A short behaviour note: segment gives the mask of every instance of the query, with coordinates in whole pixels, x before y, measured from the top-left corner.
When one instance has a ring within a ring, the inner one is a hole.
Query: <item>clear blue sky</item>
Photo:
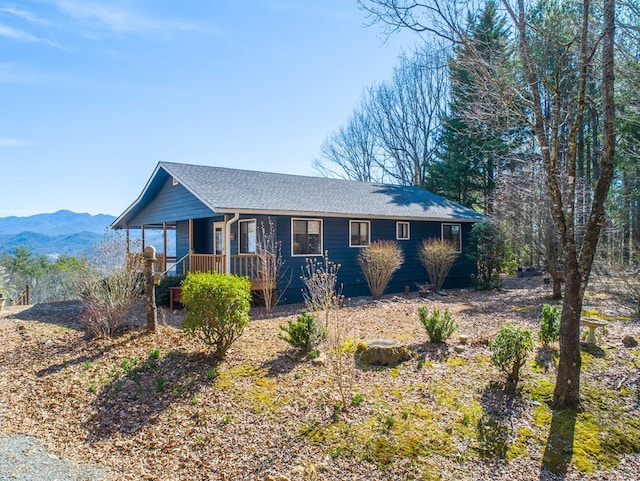
[[[366,86],[388,79],[402,49],[409,50],[416,38],[395,36],[386,41],[378,27],[367,27],[365,14],[354,0],[69,0],[0,0],[0,216],[29,215],[67,209],[79,212],[119,214],[138,196],[158,161],[171,161],[308,175],[315,175],[311,163],[326,135],[346,121]]]

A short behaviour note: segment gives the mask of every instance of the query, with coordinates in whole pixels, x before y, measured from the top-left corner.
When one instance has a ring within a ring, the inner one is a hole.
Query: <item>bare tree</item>
[[[371,124],[372,120],[367,114],[367,109],[363,107],[367,99],[363,97],[361,106],[356,109],[345,125],[341,127],[326,138],[321,147],[321,158],[313,160],[313,165],[318,172],[327,177],[338,177],[350,180],[355,180],[367,182],[384,182],[383,172],[378,166],[377,154],[378,144]]]
[[[431,166],[436,159],[441,118],[444,110],[448,84],[447,77],[447,61],[442,51],[430,46],[419,52],[412,58],[403,57],[394,72],[391,82],[369,89],[370,102],[366,104],[380,148],[379,164],[384,173],[396,183],[403,185],[413,185],[423,187],[427,185]]]
[[[474,75],[483,80],[486,87],[486,102],[479,103],[476,114],[489,116],[508,113],[518,117],[529,127],[536,141],[537,154],[542,158],[555,227],[561,243],[565,265],[565,291],[560,334],[560,357],[553,404],[558,408],[577,409],[579,405],[580,375],[580,316],[584,292],[587,286],[601,230],[605,220],[604,206],[613,176],[615,136],[614,81],[614,26],[615,0],[603,0],[601,17],[594,19],[594,7],[590,0],[582,0],[580,8],[566,14],[562,35],[538,25],[533,29],[533,18],[525,0],[502,0],[502,5],[512,25],[517,55],[520,82],[510,82],[511,76],[499,76],[478,56],[478,63],[474,65]],[[361,5],[372,15],[372,19],[385,25],[392,30],[405,27],[420,32],[431,32],[462,45],[469,40],[460,25],[457,9],[469,7],[448,0],[429,0],[422,2],[411,0],[361,0]],[[582,233],[577,230],[578,159],[579,133],[583,131],[587,104],[588,80],[596,77],[596,72],[600,72],[599,88],[602,92],[602,121],[598,125],[603,143],[599,158],[597,182],[587,206],[588,213]],[[554,52],[553,56],[540,55],[539,46]],[[474,45],[467,43],[466,48],[472,52]]]
[[[364,181],[381,182],[387,181],[404,185],[426,186],[429,178],[429,171],[437,152],[440,121],[444,108],[448,85],[447,74],[447,60],[440,47],[434,45],[425,47],[411,57],[403,56],[394,70],[392,80],[369,88],[364,94],[358,106],[345,125],[327,137],[321,148],[321,158],[314,161],[315,168],[323,175]]]

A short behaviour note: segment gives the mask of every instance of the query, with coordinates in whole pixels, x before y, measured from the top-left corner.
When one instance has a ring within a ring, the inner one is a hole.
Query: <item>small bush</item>
[[[540,342],[546,347],[552,342],[559,340],[559,328],[560,330],[559,314],[557,306],[552,306],[548,304],[544,304],[542,310],[542,314],[539,335]]]
[[[400,268],[404,261],[403,251],[396,242],[390,241],[377,241],[372,243],[369,247],[363,248],[360,252],[358,259],[364,275],[374,299],[379,299],[389,283],[394,272]]]
[[[179,287],[181,283],[185,276],[169,276],[161,279],[159,283],[155,287],[156,303],[158,306],[169,307],[170,303],[170,293],[169,289],[172,287]]]
[[[457,327],[456,322],[446,308],[442,316],[438,309],[434,309],[430,314],[428,308],[424,307],[419,307],[419,314],[420,320],[426,330],[431,342],[436,343],[442,342],[448,339]]]
[[[458,255],[457,246],[450,242],[434,238],[424,240],[418,253],[421,261],[429,277],[431,287],[434,292],[440,291],[449,272],[454,262]]]
[[[508,381],[517,384],[521,367],[526,363],[528,353],[532,351],[534,347],[532,337],[532,333],[530,329],[521,328],[506,324],[501,328],[496,337],[490,346],[492,353],[492,363],[502,371],[508,375]]]
[[[222,359],[231,345],[242,333],[249,322],[250,300],[250,282],[248,278],[231,275],[214,273],[196,273],[187,275],[182,284],[182,302],[187,312],[182,326],[188,333],[197,337],[204,342],[209,349],[214,349],[214,354],[218,359]]]
[[[326,338],[326,333],[319,326],[317,322],[316,317],[304,310],[302,310],[295,321],[288,320],[286,325],[280,325],[281,332],[279,337],[287,342],[294,347],[302,350],[306,353],[311,352],[320,342]]]

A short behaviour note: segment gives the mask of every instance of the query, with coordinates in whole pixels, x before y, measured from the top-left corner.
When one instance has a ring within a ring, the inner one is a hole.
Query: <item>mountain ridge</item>
[[[56,258],[60,255],[68,255],[79,256],[92,245],[100,241],[116,217],[106,214],[93,215],[86,213],[76,213],[69,210],[60,210],[53,213],[46,213],[23,217],[15,216],[4,217],[0,218],[0,253],[6,252],[11,253],[19,246],[23,245],[27,247],[37,256],[43,255]]]

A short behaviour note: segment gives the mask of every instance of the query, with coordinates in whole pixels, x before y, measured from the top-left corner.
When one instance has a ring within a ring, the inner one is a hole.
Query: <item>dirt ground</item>
[[[320,346],[327,355],[325,362],[315,363],[300,355],[279,337],[279,326],[294,318],[302,306],[283,306],[271,318],[255,311],[252,322],[221,363],[213,360],[197,340],[185,336],[179,327],[183,312],[159,309],[160,334],[153,336],[144,333],[144,306],[137,306],[127,327],[114,339],[89,339],[81,322],[82,306],[76,302],[6,308],[0,312],[0,436],[30,435],[55,456],[81,464],[100,466],[106,480],[407,480],[411,479],[474,480],[640,480],[640,411],[640,348],[622,345],[625,335],[640,339],[640,322],[624,299],[605,282],[594,281],[583,306],[590,316],[608,320],[606,330],[599,330],[597,349],[585,347],[582,373],[583,411],[569,420],[547,406],[554,379],[558,345],[532,353],[516,392],[504,390],[504,376],[491,364],[489,344],[502,324],[507,322],[532,329],[536,340],[541,308],[551,294],[540,278],[510,279],[500,291],[457,290],[429,298],[389,296],[381,301],[354,299],[330,320],[341,328],[340,343],[342,356],[330,355],[331,345]],[[375,338],[392,339],[411,348],[414,357],[396,368],[362,366],[354,361],[354,350],[360,341]],[[440,345],[431,344],[417,314],[419,306],[449,310],[459,326],[451,339]],[[460,333],[469,336],[466,347],[456,349]],[[568,431],[574,444],[562,444]],[[555,474],[542,466],[553,465]]]

